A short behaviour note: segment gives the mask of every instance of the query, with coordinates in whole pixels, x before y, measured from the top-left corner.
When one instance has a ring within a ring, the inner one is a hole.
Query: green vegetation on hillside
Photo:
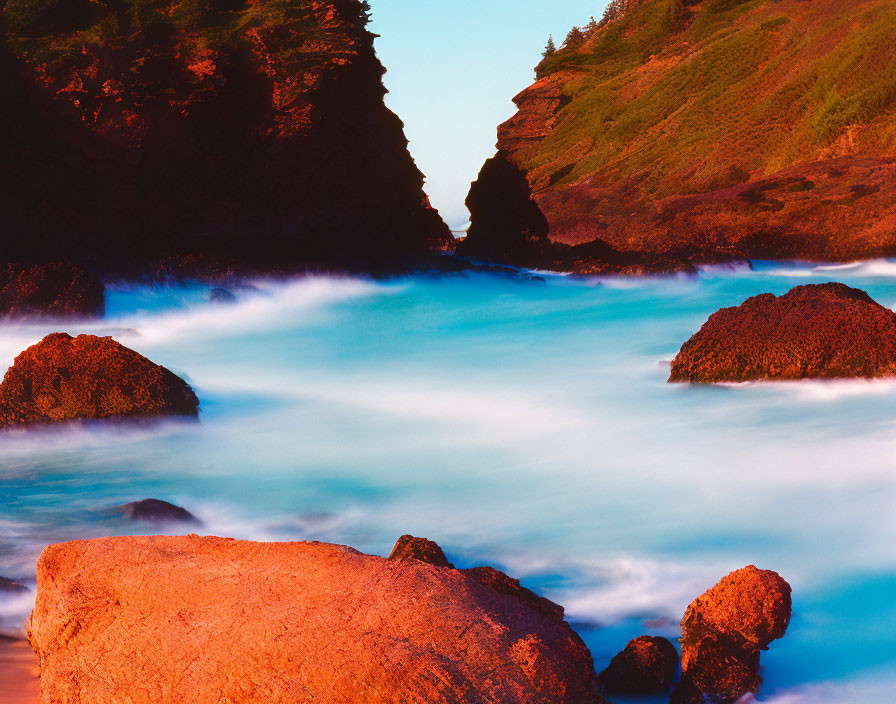
[[[570,183],[597,172],[614,179],[648,171],[661,192],[700,191],[727,186],[803,161],[814,160],[839,149],[892,153],[896,145],[896,52],[892,51],[896,28],[896,5],[889,0],[860,0],[848,4],[819,0],[706,0],[697,3],[680,0],[630,0],[622,11],[583,32],[584,40],[577,46],[565,45],[545,56],[537,70],[538,77],[562,76],[565,99],[557,124],[525,166],[554,183]]]

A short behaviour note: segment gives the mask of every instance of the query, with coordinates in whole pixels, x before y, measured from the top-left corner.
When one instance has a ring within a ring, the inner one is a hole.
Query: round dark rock
[[[129,519],[138,520],[159,524],[166,523],[185,523],[198,524],[202,523],[194,515],[185,509],[165,501],[154,499],[145,499],[140,501],[128,503],[120,507],[121,514]]]
[[[668,692],[674,680],[678,668],[679,656],[675,646],[665,638],[644,635],[631,640],[622,651],[613,658],[608,667],[598,675],[598,681],[607,696],[639,696]]]
[[[237,298],[232,292],[224,288],[217,287],[212,289],[209,294],[209,301],[215,303],[224,304],[228,304],[236,302]]]

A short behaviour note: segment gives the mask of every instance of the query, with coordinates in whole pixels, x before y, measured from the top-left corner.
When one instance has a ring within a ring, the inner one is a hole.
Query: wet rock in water
[[[736,382],[759,380],[821,378],[872,378],[896,374],[896,313],[875,302],[863,291],[838,283],[798,286],[779,298],[769,293],[752,297],[739,306],[721,309],[710,317],[700,330],[684,344],[672,363],[670,382]]]
[[[200,521],[191,513],[185,509],[165,501],[154,499],[145,499],[140,501],[128,503],[120,507],[121,514],[127,518],[156,524],[175,523],[187,523],[201,525]]]
[[[24,585],[14,580],[3,577],[0,577],[0,593],[21,593],[29,591]]]
[[[451,568],[455,567],[447,559],[438,544],[425,538],[421,538],[403,534],[398,540],[388,558],[390,561],[417,560],[438,566]]]
[[[213,303],[228,304],[236,302],[237,298],[232,292],[224,288],[218,287],[212,289],[209,294],[209,301]]]
[[[682,676],[673,697],[673,703],[702,702],[705,697],[722,702],[733,702],[745,694],[757,692],[762,681],[759,673],[760,651],[767,649],[770,643],[785,634],[791,617],[791,587],[777,572],[758,569],[752,565],[731,573],[689,605],[682,620]]]
[[[641,696],[668,692],[671,687],[678,669],[679,657],[675,646],[665,638],[644,635],[632,640],[626,645],[625,649],[614,657],[607,668],[598,675],[598,681],[604,693],[609,696]]]
[[[103,315],[105,306],[103,285],[99,278],[82,268],[62,262],[25,267],[11,264],[0,270],[0,316],[21,317],[43,316],[54,317],[87,317]]]
[[[457,704],[464,701],[519,704],[600,704],[592,658],[583,642],[565,622],[549,618],[514,597],[499,593],[461,571],[445,569],[417,560],[396,562],[362,554],[348,547],[316,543],[262,543],[193,536],[108,538],[51,545],[42,554],[37,567],[38,594],[30,623],[31,641],[41,660],[41,704],[127,700],[133,704],[233,701],[242,704],[339,704],[381,702],[412,704]]]
[[[198,400],[189,385],[170,371],[108,337],[81,335],[75,338],[65,333],[53,333],[18,355],[0,385],[0,426],[52,423],[82,419],[150,418],[166,416],[198,417]]]

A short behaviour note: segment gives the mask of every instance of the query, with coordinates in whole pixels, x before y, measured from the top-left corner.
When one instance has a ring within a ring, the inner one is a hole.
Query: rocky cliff
[[[366,29],[368,5],[357,0],[0,0],[0,144],[4,161],[0,198],[0,231],[5,259],[65,258],[117,273],[128,267],[201,265],[276,268],[300,266],[368,266],[414,256],[446,244],[451,235],[422,192],[423,178],[408,153],[401,121],[384,106],[383,68],[374,54],[373,37]]]
[[[514,99],[520,111],[498,129],[498,149],[524,172],[534,199],[549,222],[549,238],[556,243],[579,245],[597,240],[617,251],[645,253],[674,261],[711,261],[733,257],[844,260],[895,254],[896,250],[896,59],[891,46],[896,27],[896,6],[887,0],[697,0],[616,0],[604,21],[572,33],[561,49],[547,55],[537,69],[537,81]]]

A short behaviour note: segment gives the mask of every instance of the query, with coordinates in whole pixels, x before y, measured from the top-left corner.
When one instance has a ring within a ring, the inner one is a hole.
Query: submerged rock
[[[759,672],[759,654],[774,640],[785,635],[791,616],[791,587],[777,572],[758,569],[752,565],[731,573],[689,605],[681,622],[682,634],[682,676],[674,694],[673,703],[702,702],[706,696],[714,701],[733,702],[745,694],[757,692],[762,681]]]
[[[165,501],[154,499],[145,499],[140,501],[125,504],[119,509],[124,517],[156,524],[175,523],[181,523],[202,524],[192,513],[185,509]]]
[[[209,293],[209,301],[214,303],[225,304],[234,303],[237,299],[235,295],[230,290],[219,287],[215,287]]]
[[[443,567],[454,567],[447,559],[438,544],[425,538],[421,538],[408,535],[404,535],[399,538],[389,556],[388,561],[399,561],[412,559]]]
[[[565,622],[544,616],[516,598],[496,592],[461,571],[445,569],[417,560],[393,562],[344,547],[319,543],[262,543],[187,536],[109,538],[52,545],[43,552],[37,568],[38,594],[29,625],[30,639],[41,661],[42,703],[126,700],[135,704],[229,701],[251,704],[278,702],[333,704],[402,702],[406,704],[457,704],[461,702],[516,704],[599,704],[592,658],[582,641]]]
[[[670,381],[713,382],[733,382],[780,379],[880,377],[896,374],[896,314],[873,300],[863,291],[838,283],[798,286],[779,298],[770,293],[752,297],[739,306],[722,309],[712,315],[699,331],[684,344],[672,363]]]
[[[18,355],[0,384],[0,426],[61,422],[82,419],[147,418],[166,416],[196,417],[198,413],[198,400],[189,385],[170,371],[108,337],[81,335],[75,338],[65,333],[53,333]]]
[[[609,696],[640,696],[668,692],[671,687],[678,669],[679,655],[674,645],[667,638],[646,636],[632,639],[622,651],[613,658],[608,666],[598,676],[598,681],[604,693]]]
[[[0,576],[0,592],[13,593],[22,593],[28,591],[26,587],[19,582]]]
[[[104,312],[104,287],[99,278],[81,268],[68,263],[59,262],[28,267],[9,265],[4,269],[0,269],[0,316],[23,317],[29,316],[78,317],[101,316]]]

